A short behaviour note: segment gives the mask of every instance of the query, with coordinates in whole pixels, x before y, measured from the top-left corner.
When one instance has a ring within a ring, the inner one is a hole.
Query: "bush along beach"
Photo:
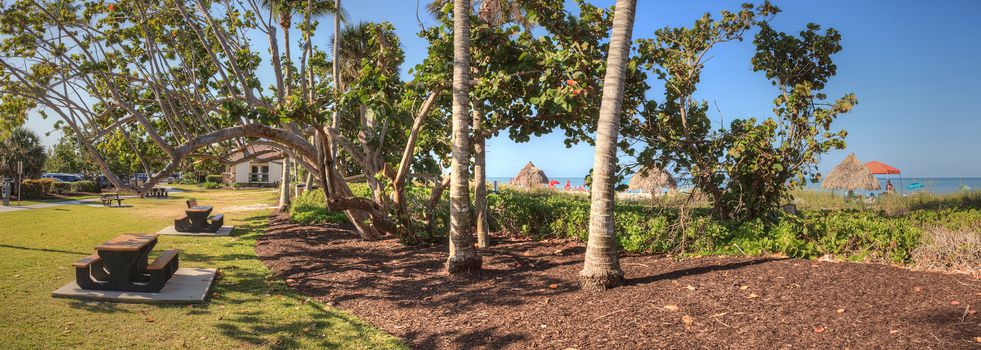
[[[981,266],[981,247],[977,234],[981,229],[981,193],[971,192],[948,195],[921,195],[895,198],[872,205],[816,191],[796,191],[800,210],[796,215],[778,209],[754,220],[723,220],[715,217],[709,204],[704,201],[683,205],[684,193],[673,195],[679,198],[620,200],[614,212],[619,247],[627,253],[668,254],[680,257],[711,255],[744,255],[753,256],[775,254],[807,259],[824,258],[861,262],[870,262],[963,271]],[[538,239],[570,239],[585,243],[587,239],[590,203],[586,195],[550,190],[529,190],[505,189],[488,196],[492,230],[498,233]],[[345,222],[342,214],[325,209],[323,193],[315,189],[296,198],[290,212],[291,219],[302,224]],[[431,192],[421,188],[416,192],[420,198],[428,198]],[[440,226],[435,238],[446,237],[445,226]],[[955,206],[950,203],[975,203],[973,206]]]

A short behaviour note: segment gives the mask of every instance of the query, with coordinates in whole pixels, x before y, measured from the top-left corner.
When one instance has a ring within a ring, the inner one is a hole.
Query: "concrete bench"
[[[147,270],[150,272],[151,278],[150,284],[160,283],[161,285],[172,277],[179,267],[179,250],[166,250],[161,253],[152,263],[147,266]]]

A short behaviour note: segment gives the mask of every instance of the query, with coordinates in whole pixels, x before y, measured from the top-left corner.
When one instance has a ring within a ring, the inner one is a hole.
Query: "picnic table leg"
[[[134,268],[131,272],[130,280],[136,282],[147,282],[150,280],[149,275],[150,273],[147,268],[148,264],[148,256],[157,242],[154,240],[139,251],[139,255],[135,262]]]
[[[102,259],[109,274],[106,286],[107,290],[132,291],[135,289],[131,279],[133,271],[136,266],[135,261],[141,252],[134,252],[110,251],[100,250],[99,254]]]

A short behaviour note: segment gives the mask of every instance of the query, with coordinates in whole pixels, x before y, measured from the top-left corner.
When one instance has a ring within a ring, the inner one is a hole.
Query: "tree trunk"
[[[622,107],[625,73],[630,47],[636,0],[618,0],[616,4],[601,105],[596,135],[596,145],[591,192],[591,206],[587,248],[583,270],[579,274],[581,288],[588,291],[599,291],[621,285],[624,279],[624,274],[619,265],[618,244],[615,233],[614,212],[615,188],[614,184],[617,161],[617,141],[620,115]]]
[[[479,248],[487,248],[490,244],[487,211],[487,197],[485,157],[486,150],[485,149],[486,140],[481,134],[482,129],[481,126],[484,116],[481,104],[475,102],[473,111],[474,173],[474,206],[475,214],[474,214],[477,239],[477,244]]]
[[[289,209],[290,203],[290,167],[291,161],[290,156],[282,159],[282,177],[280,181],[279,211],[285,211]]]
[[[280,9],[281,21],[281,25],[284,32],[284,66],[285,64],[284,94],[288,96],[290,93],[292,85],[292,72],[291,53],[290,30],[291,24],[290,17],[292,14],[292,8]]]
[[[471,272],[480,270],[481,258],[476,252],[471,221],[468,178],[469,158],[468,132],[469,127],[467,110],[469,102],[469,49],[470,39],[469,22],[470,0],[454,0],[454,53],[452,94],[453,98],[452,113],[452,150],[450,200],[449,256],[446,265],[447,273]]]
[[[336,12],[334,15],[334,38],[332,48],[332,78],[334,87],[339,93],[341,81],[339,69],[339,47],[341,38],[340,35],[340,18],[341,0],[334,0]],[[331,125],[333,129],[339,129],[339,104],[335,104]],[[337,144],[331,141],[330,150],[331,154],[337,154]],[[341,174],[345,173],[341,170]]]

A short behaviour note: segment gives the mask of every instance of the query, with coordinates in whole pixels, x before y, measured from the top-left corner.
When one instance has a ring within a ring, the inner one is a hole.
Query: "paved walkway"
[[[20,206],[4,206],[0,205],[0,213],[19,211],[33,209],[41,209],[64,205],[86,205],[94,207],[102,207],[103,205],[95,203],[100,200],[97,198],[88,198],[88,199],[53,202],[42,203]],[[165,187],[170,193],[178,193],[183,192],[180,189]],[[121,196],[121,198],[135,198],[137,196],[129,195],[127,196]],[[17,201],[11,201],[11,203],[15,203]]]
[[[87,199],[83,200],[73,200],[56,202],[42,203],[20,206],[4,206],[0,205],[0,213],[10,212],[17,211],[33,209],[40,209],[54,207],[64,205],[79,205],[83,204],[92,205],[91,201],[92,202],[98,199]]]

